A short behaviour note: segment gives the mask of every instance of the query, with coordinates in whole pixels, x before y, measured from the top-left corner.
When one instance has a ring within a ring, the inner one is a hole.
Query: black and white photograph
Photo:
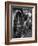
[[[19,7],[15,6],[17,7],[10,7],[12,8],[11,11],[11,34],[13,38],[23,38],[28,37],[32,37],[32,7]]]
[[[35,3],[29,3],[17,2],[6,2],[6,7],[5,5],[6,11],[6,17],[5,15],[6,19],[6,29],[5,36],[6,40],[5,38],[6,42],[6,43],[10,44],[14,44],[27,43],[32,43],[37,42],[37,4]]]

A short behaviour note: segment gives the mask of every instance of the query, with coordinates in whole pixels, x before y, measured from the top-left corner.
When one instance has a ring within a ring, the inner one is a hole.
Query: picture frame
[[[14,2],[9,1],[5,2],[5,44],[9,45],[10,44],[17,44],[30,43],[36,43],[37,41],[37,4],[36,3],[32,3],[18,2]],[[15,18],[13,17],[16,16]],[[19,25],[19,23],[20,23],[20,24]],[[14,26],[14,27],[13,28],[13,26]],[[20,33],[19,34],[19,32],[20,32]]]

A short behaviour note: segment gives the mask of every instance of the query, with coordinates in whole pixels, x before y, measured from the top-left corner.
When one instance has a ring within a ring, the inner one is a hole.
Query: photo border
[[[5,2],[5,44],[9,45],[10,44],[17,44],[28,43],[36,43],[37,41],[37,4],[35,3],[30,3],[18,2],[14,2],[9,1]],[[22,41],[18,42],[20,41],[16,42],[9,42],[9,4],[16,4],[27,5],[31,5],[35,6],[35,40],[31,41]]]

